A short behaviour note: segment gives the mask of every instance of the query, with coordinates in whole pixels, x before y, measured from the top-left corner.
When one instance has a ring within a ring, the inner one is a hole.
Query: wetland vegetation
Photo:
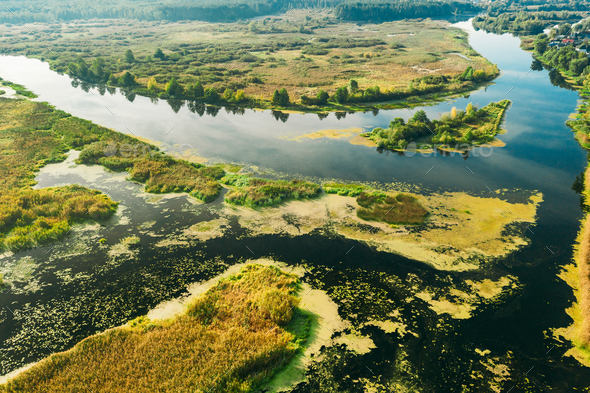
[[[397,118],[391,121],[388,129],[376,128],[371,132],[361,135],[375,142],[378,146],[393,150],[400,149],[406,149],[409,143],[415,143],[419,149],[430,148],[440,145],[446,146],[462,144],[468,149],[480,144],[492,142],[494,138],[501,130],[500,125],[511,102],[507,99],[496,103],[493,102],[480,109],[470,103],[464,111],[453,108],[451,113],[442,115],[440,120],[430,120],[422,109],[417,111],[407,123],[403,118]]]
[[[379,221],[394,225],[419,225],[423,224],[429,212],[421,205],[415,197],[401,193],[393,196],[377,192],[369,193],[363,192],[356,198],[360,208],[356,210],[359,218],[370,221]]]
[[[182,315],[167,320],[151,320],[146,317],[136,318],[127,325],[87,338],[67,352],[54,354],[6,384],[0,386],[0,392],[32,392],[86,390],[97,392],[152,392],[156,390],[187,392],[215,390],[229,392],[251,392],[268,382],[273,375],[287,364],[305,345],[311,321],[311,315],[297,307],[299,282],[296,276],[284,273],[272,266],[248,265],[237,274],[221,280],[204,294],[191,301]]]
[[[280,203],[285,200],[290,199],[307,199],[317,196],[321,191],[321,186],[310,182],[295,179],[290,181],[282,180],[270,180],[250,177],[246,175],[230,174],[221,179],[222,183],[231,187],[231,189],[225,196],[225,201],[231,204],[238,205],[243,205],[252,207],[263,206],[269,206]]]
[[[109,20],[104,22],[78,21],[62,24],[35,24],[28,28],[0,26],[0,42],[4,44],[1,53],[15,55],[22,54],[49,62],[52,69],[68,74],[84,87],[93,84],[102,85],[102,94],[115,86],[127,90],[129,100],[137,94],[170,100],[171,105],[180,100],[228,106],[315,112],[368,110],[376,106],[384,108],[402,107],[425,101],[438,101],[450,95],[471,91],[500,75],[498,69],[469,46],[466,33],[443,21],[423,20],[408,20],[360,26],[334,18],[330,12],[293,10],[290,14],[246,23],[220,24],[196,22],[161,23],[141,21]],[[475,77],[466,78],[468,68]]]
[[[20,250],[62,238],[70,231],[72,224],[86,220],[103,220],[109,217],[116,211],[117,203],[100,192],[77,186],[70,186],[36,190],[30,188],[35,184],[34,173],[46,164],[63,161],[68,150],[73,149],[81,150],[78,163],[89,165],[99,164],[113,171],[128,171],[131,180],[146,184],[146,191],[154,193],[187,192],[196,198],[207,202],[216,198],[222,189],[218,180],[226,174],[220,166],[208,167],[172,158],[161,153],[153,146],[126,135],[69,115],[46,104],[23,100],[0,98],[2,126],[0,130],[0,191],[0,249]]]
[[[58,187],[41,190],[34,190],[30,188],[34,183],[34,172],[45,164],[62,160],[67,147],[53,129],[54,124],[67,116],[64,112],[55,110],[48,105],[29,101],[0,98],[0,117],[2,124],[0,131],[0,224],[0,249],[19,250],[62,238],[70,229],[73,223],[88,220],[99,220],[112,216],[118,204],[100,192],[77,186]]]

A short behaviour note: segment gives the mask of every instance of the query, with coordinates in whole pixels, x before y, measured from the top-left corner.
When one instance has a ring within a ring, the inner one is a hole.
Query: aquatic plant
[[[50,188],[38,190],[25,189],[21,190],[6,190],[0,194],[0,249],[20,250],[59,239],[69,232],[71,224],[89,219],[101,220],[110,217],[116,210],[118,203],[111,200],[99,191],[89,189],[76,185]]]
[[[205,392],[209,391],[242,392],[256,391],[301,350],[309,332],[310,318],[297,309],[299,299],[295,296],[299,286],[297,277],[282,272],[273,266],[248,265],[235,275],[223,280],[187,306],[186,313],[171,320],[151,320],[146,317],[137,318],[124,327],[112,329],[84,340],[69,351],[53,355],[0,387],[0,392],[89,391],[114,393],[131,391],[138,392],[169,391],[180,392]]]
[[[428,215],[428,211],[422,206],[416,198],[410,195],[401,193],[393,196],[380,192],[361,192],[357,198],[357,202],[360,206],[357,210],[357,216],[362,219],[372,221],[379,221],[394,225],[419,225],[424,223],[425,219]]]
[[[348,184],[334,183],[330,182],[323,185],[325,192],[331,194],[338,194],[336,195],[355,197],[357,196],[367,188],[361,185],[355,184]]]
[[[306,199],[316,196],[320,193],[321,189],[319,185],[309,182],[295,179],[290,181],[280,180],[273,180],[254,178],[244,175],[230,174],[221,179],[221,183],[232,186],[232,190],[225,195],[225,201],[232,204],[239,205],[244,205],[252,207],[261,206],[268,206],[280,203],[284,200],[289,198],[298,199]]]

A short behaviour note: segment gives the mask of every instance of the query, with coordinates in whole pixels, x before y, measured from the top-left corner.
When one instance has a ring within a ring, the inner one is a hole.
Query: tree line
[[[565,11],[537,12],[527,12],[521,11],[512,13],[504,13],[497,16],[478,16],[473,19],[473,26],[478,29],[499,34],[507,32],[528,35],[534,35],[542,33],[546,27],[559,22],[568,21],[577,21],[582,18],[578,13]]]
[[[409,18],[422,18],[447,16],[455,14],[477,12],[482,11],[480,7],[470,2],[451,0],[442,0],[438,1],[426,0],[400,0],[394,1],[372,0],[352,1],[348,0],[335,6],[335,14],[337,18],[345,20],[362,21],[370,21],[379,22]]]
[[[115,19],[162,20],[174,21],[185,20],[200,20],[212,22],[227,22],[267,15],[287,12],[291,7],[301,9],[314,9],[333,8],[338,19],[364,21],[383,21],[407,18],[418,18],[448,16],[454,13],[477,12],[481,10],[480,6],[461,0],[392,0],[386,2],[382,0],[292,0],[288,1],[278,0],[153,0],[149,1],[117,0],[104,0],[99,2],[87,0],[5,0],[0,11],[0,23],[51,22],[61,20]]]

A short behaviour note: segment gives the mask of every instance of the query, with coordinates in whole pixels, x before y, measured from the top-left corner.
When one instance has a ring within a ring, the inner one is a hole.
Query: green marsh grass
[[[220,180],[224,184],[231,186],[231,190],[225,195],[225,201],[231,204],[240,205],[244,205],[252,207],[263,206],[268,206],[280,203],[284,200],[289,199],[306,199],[317,196],[321,191],[321,186],[310,182],[299,180],[293,180],[289,181],[281,180],[270,180],[250,177],[246,175],[229,174]]]
[[[378,221],[393,225],[419,225],[423,224],[429,212],[420,204],[416,198],[410,195],[401,193],[395,196],[391,196],[380,192],[367,193],[362,191],[357,198],[357,202],[360,206],[357,210],[357,216],[362,219],[370,221]]]

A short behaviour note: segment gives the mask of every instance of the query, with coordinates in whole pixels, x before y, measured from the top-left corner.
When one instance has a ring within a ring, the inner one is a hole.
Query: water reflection
[[[286,123],[289,118],[289,114],[288,113],[284,113],[280,111],[278,111],[272,110],[271,113],[274,118],[278,121],[280,120],[281,121],[284,123]]]

